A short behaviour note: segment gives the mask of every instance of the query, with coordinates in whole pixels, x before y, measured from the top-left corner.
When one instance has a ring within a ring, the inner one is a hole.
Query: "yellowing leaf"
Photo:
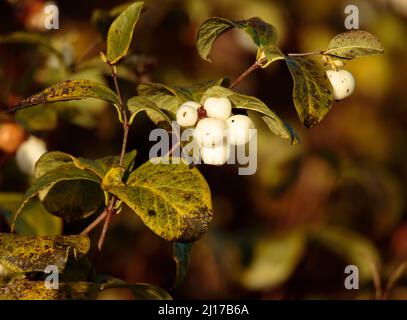
[[[53,103],[53,102],[74,100],[88,98],[95,98],[108,101],[118,105],[119,100],[116,94],[109,88],[101,84],[88,80],[68,80],[53,85],[42,91],[28,98],[23,100],[13,107],[10,111],[14,111],[37,105]]]
[[[103,181],[102,186],[105,190],[113,194],[126,204],[139,215],[145,225],[158,235],[168,241],[190,242],[199,239],[207,230],[212,217],[212,206],[209,186],[204,178],[196,168],[191,168],[180,159],[172,158],[180,164],[167,163],[158,163],[161,159],[155,157],[138,168],[130,176],[126,185],[121,181],[121,168],[114,168],[108,173]]]
[[[127,54],[133,35],[134,28],[137,22],[141,12],[144,2],[135,2],[123,11],[115,20],[112,24],[108,31],[107,44],[107,57],[108,63],[112,64],[116,64],[120,60]]]
[[[123,288],[130,289],[136,300],[172,300],[171,296],[163,289],[153,285],[147,284],[129,284],[125,283],[115,284],[111,284],[84,282],[61,282],[58,289],[47,289],[45,286],[44,281],[32,281],[25,279],[14,279],[11,283],[4,285],[0,285],[0,299],[23,300],[95,300],[103,290],[115,288]]]
[[[56,265],[61,273],[63,271],[70,255],[77,259],[85,255],[90,250],[90,239],[86,236],[75,235],[69,236],[52,236],[30,237],[20,236],[7,233],[0,233],[0,264],[5,266],[9,270],[19,273],[34,272],[34,271],[43,272],[48,265]]]

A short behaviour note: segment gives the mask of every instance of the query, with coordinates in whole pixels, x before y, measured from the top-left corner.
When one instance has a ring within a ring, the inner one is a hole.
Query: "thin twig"
[[[107,209],[106,209],[90,224],[79,234],[84,235],[86,235],[87,234],[100,224],[106,217],[107,215]]]
[[[262,63],[262,61],[255,61],[249,68],[244,71],[241,75],[236,78],[236,80],[232,82],[232,84],[228,87],[231,89],[233,88],[239,83],[245,79],[254,71],[261,67]]]
[[[110,65],[112,73],[112,79],[113,79],[116,92],[119,98],[120,105],[119,107],[122,113],[123,117],[123,139],[120,157],[119,164],[119,166],[123,167],[124,158],[127,144],[129,127],[128,121],[127,110],[123,102],[123,101],[118,83],[117,76],[117,71],[115,66]]]
[[[100,252],[103,246],[106,236],[107,232],[111,219],[114,214],[114,206],[116,202],[116,199],[112,199],[111,203],[107,209],[106,212],[107,214],[103,227],[98,243],[98,251]]]
[[[314,52],[298,53],[288,53],[287,56],[292,57],[299,57],[313,55],[322,54],[325,52],[323,51],[314,51]]]

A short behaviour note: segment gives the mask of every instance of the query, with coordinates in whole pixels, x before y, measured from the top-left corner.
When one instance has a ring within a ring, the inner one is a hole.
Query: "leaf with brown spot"
[[[15,111],[37,105],[46,104],[63,101],[75,100],[87,98],[95,98],[111,102],[115,105],[119,105],[119,98],[111,89],[101,84],[88,80],[68,80],[53,85],[40,92],[25,99],[20,102],[8,111]]]
[[[88,253],[90,247],[90,239],[86,236],[75,235],[69,236],[52,236],[30,237],[22,236],[6,233],[0,233],[0,264],[5,266],[7,269],[17,273],[38,272],[43,272],[48,265],[56,265],[61,273],[64,269],[70,255],[77,260]]]
[[[330,55],[341,58],[348,59],[352,59],[364,56],[380,54],[384,53],[384,50],[383,46],[377,37],[370,33],[366,31],[360,30],[352,30],[336,35],[331,41],[328,47],[324,54]]]
[[[108,173],[103,181],[102,186],[105,190],[113,194],[130,207],[141,218],[145,225],[158,235],[168,241],[190,242],[199,239],[207,230],[212,217],[212,206],[209,186],[204,178],[196,168],[191,168],[179,158],[171,158],[176,163],[160,163],[161,158],[155,158],[148,161],[134,171],[130,176],[126,186],[121,179],[122,169],[114,168]],[[153,210],[156,214],[151,214]]]
[[[142,2],[135,2],[126,8],[114,21],[110,27],[108,32],[107,41],[107,59],[109,64],[116,64],[120,60],[127,54],[133,35],[134,28],[138,20],[144,3]]]
[[[330,109],[333,103],[333,95],[331,85],[322,66],[313,60],[299,57],[286,57],[286,62],[292,76],[294,82],[293,97],[295,107],[301,121],[307,128],[313,127],[323,119]]]
[[[133,294],[135,299],[140,300],[172,300],[171,296],[163,289],[154,285],[148,284],[128,284],[124,282],[116,283],[102,283],[80,282],[61,282],[58,289],[47,289],[45,286],[44,281],[32,281],[25,279],[16,279],[5,285],[0,285],[0,300],[96,300],[98,296],[103,290],[115,288],[125,288],[130,290]]]

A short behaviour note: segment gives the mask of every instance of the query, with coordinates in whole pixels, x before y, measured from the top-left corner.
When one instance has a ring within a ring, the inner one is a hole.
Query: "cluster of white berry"
[[[218,165],[222,165],[226,163],[230,155],[230,145],[238,146],[248,143],[251,137],[251,129],[255,128],[254,124],[248,116],[242,115],[232,115],[232,105],[229,99],[225,97],[211,97],[206,99],[203,105],[193,101],[189,101],[182,104],[177,111],[176,118],[178,124],[182,127],[195,127],[194,136],[200,147],[200,153],[202,160],[205,164]]]

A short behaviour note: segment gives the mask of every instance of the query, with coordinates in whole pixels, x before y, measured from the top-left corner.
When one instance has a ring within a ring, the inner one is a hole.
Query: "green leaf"
[[[23,209],[27,203],[41,192],[45,190],[49,190],[57,184],[58,182],[70,180],[86,180],[98,183],[101,181],[96,175],[85,170],[79,169],[73,164],[67,164],[58,166],[58,167],[48,172],[36,179],[34,183],[27,191],[19,207],[14,213],[11,218],[10,223],[12,230],[14,229],[16,221],[20,214]]]
[[[298,143],[298,138],[286,124],[271,110],[260,100],[255,97],[245,95],[237,93],[230,89],[218,86],[213,86],[207,90],[204,94],[201,99],[202,105],[208,97],[227,97],[231,102],[233,108],[251,110],[257,112],[261,114],[263,119],[271,131],[275,134],[283,138],[292,140],[290,141],[294,144]]]
[[[104,284],[85,282],[61,282],[58,289],[49,290],[45,286],[43,281],[32,281],[25,279],[15,279],[14,281],[6,285],[0,285],[0,299],[23,300],[96,300],[101,291],[114,288],[126,288],[132,291],[136,299],[141,300],[172,300],[171,296],[164,290],[156,286],[148,284]]]
[[[102,186],[105,190],[115,195],[140,216],[145,225],[158,235],[168,241],[190,242],[199,239],[206,231],[212,218],[212,206],[209,186],[204,178],[196,168],[191,168],[179,158],[172,158],[172,163],[160,163],[161,158],[155,158],[148,161],[134,171],[130,176],[126,185],[121,181],[121,168],[114,168],[108,173],[103,181]]]
[[[253,257],[247,268],[243,270],[240,278],[243,285],[247,288],[253,290],[269,290],[277,287],[289,279],[300,261],[305,251],[306,242],[303,232],[291,232],[289,233],[267,238],[263,238],[257,242],[254,248]]]
[[[176,263],[176,277],[173,285],[173,289],[178,288],[183,282],[186,276],[189,266],[190,260],[190,256],[192,248],[193,243],[173,242],[173,257]]]
[[[86,218],[98,211],[103,207],[105,198],[99,184],[92,181],[84,180],[73,180],[71,181],[62,181],[58,182],[49,189],[46,195],[42,195],[42,202],[47,211],[55,216],[63,218],[65,221],[70,222]]]
[[[325,226],[325,227],[311,234],[312,238],[335,253],[343,258],[349,263],[356,265],[359,270],[359,281],[364,282],[371,280],[372,276],[372,269],[371,271],[372,264],[378,266],[380,265],[380,257],[374,245],[370,240],[355,232],[350,230],[337,227],[329,227]]]
[[[260,66],[262,67],[260,68],[265,68],[269,66],[272,63],[279,60],[283,60],[285,59],[285,55],[283,54],[279,48],[274,45],[269,45],[267,46],[261,47],[258,52],[258,54],[257,61],[261,61],[264,57],[266,60],[266,62],[262,62]]]
[[[340,58],[348,59],[352,59],[364,56],[380,54],[384,53],[384,49],[383,46],[376,36],[373,35],[368,32],[361,30],[352,30],[336,35],[331,41],[327,49],[324,53],[330,55]]]
[[[161,109],[166,110],[172,113],[174,117],[179,106],[182,104],[183,100],[177,96],[177,92],[173,89],[169,87],[162,84],[156,83],[143,83],[138,86],[137,90],[139,95],[140,96],[145,97],[151,100]]]
[[[119,104],[119,100],[116,94],[112,90],[105,86],[95,82],[87,80],[68,80],[56,84],[28,98],[23,100],[11,109],[9,111],[15,111],[37,105],[52,103],[60,101],[65,101],[89,98],[95,98],[111,102],[114,104]]]
[[[116,64],[120,60],[127,54],[133,35],[134,28],[137,22],[141,12],[144,2],[135,2],[122,12],[115,20],[112,24],[108,31],[107,44],[107,57],[109,64]]]
[[[132,123],[135,117],[138,113],[142,111],[151,112],[155,113],[162,121],[166,121],[170,124],[171,124],[171,120],[166,113],[163,112],[160,108],[154,101],[149,99],[149,98],[141,96],[135,96],[128,100],[128,108],[130,112],[131,116],[129,122]]]
[[[37,162],[34,171],[34,177],[37,179],[46,173],[63,165],[73,163],[77,168],[86,170],[98,176],[102,180],[110,169],[119,165],[120,156],[108,156],[97,159],[92,159],[77,157],[58,151],[46,152]],[[131,171],[133,168],[137,153],[136,149],[125,154],[123,164],[126,171]]]
[[[39,105],[28,109],[21,110],[16,113],[15,118],[20,124],[30,132],[35,131],[51,131],[57,128],[58,122],[58,115],[57,110],[46,106]]]
[[[200,56],[205,60],[211,62],[209,55],[214,42],[223,33],[235,27],[242,30],[248,34],[256,45],[260,48],[275,44],[277,39],[277,32],[276,28],[257,17],[250,18],[246,20],[232,20],[214,17],[205,21],[200,27],[197,38],[197,48]]]
[[[62,233],[62,219],[53,216],[46,211],[40,201],[33,201],[25,207],[15,227],[15,232],[18,234],[30,236],[54,235],[58,235]],[[13,211],[15,211],[25,195],[18,193],[0,193],[0,210],[8,221],[11,217]]]
[[[90,171],[95,174],[102,180],[111,168],[119,166],[120,156],[108,156],[99,159],[93,160],[79,157],[74,159],[74,164],[79,168],[85,169]],[[125,170],[125,178],[132,170],[136,159],[137,151],[136,149],[125,154],[123,162],[123,166]]]
[[[313,127],[323,119],[330,109],[333,103],[333,99],[332,88],[325,71],[320,64],[312,60],[298,57],[287,57],[286,62],[292,76],[294,82],[293,97],[295,107],[301,121],[307,128]]]
[[[19,273],[35,272],[33,271],[43,272],[48,265],[56,265],[61,273],[63,271],[70,255],[77,259],[87,254],[90,248],[90,239],[86,236],[75,235],[69,236],[53,236],[31,237],[22,236],[6,233],[0,233],[0,264],[5,266],[9,270]]]
[[[46,37],[41,34],[37,33],[19,32],[15,32],[7,35],[0,36],[0,43],[22,43],[29,44],[41,47],[53,54],[58,58],[62,65],[64,65],[64,58],[62,53],[52,46],[51,42],[50,42],[48,37]]]

